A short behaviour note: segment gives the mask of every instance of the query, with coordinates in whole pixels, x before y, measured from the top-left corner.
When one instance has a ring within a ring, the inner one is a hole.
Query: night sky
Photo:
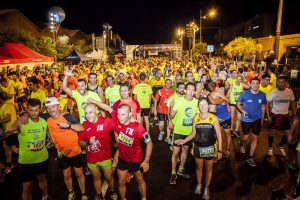
[[[7,1],[2,1],[0,5],[0,9],[14,8],[19,10],[27,17],[34,22],[44,21],[48,21],[47,13],[52,6],[58,6],[65,10],[66,15],[66,19],[62,22],[62,26],[71,29],[80,29],[86,33],[94,33],[100,35],[102,24],[106,22],[110,23],[113,27],[114,32],[118,33],[125,42],[132,44],[161,43],[170,43],[175,33],[176,27],[180,26],[184,27],[189,21],[195,19],[199,24],[199,13],[201,8],[205,14],[211,8],[216,8],[218,12],[218,16],[213,20],[207,20],[203,22],[203,26],[215,26],[226,27],[237,24],[251,18],[257,14],[261,14],[265,12],[277,12],[279,0],[185,0],[181,1],[175,0],[106,0],[83,0],[43,0],[39,1],[29,0],[11,0]],[[286,3],[300,0],[285,0]]]

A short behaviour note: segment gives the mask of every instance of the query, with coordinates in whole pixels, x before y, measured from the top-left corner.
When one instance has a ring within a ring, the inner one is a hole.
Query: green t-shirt
[[[72,90],[72,98],[74,98],[76,102],[78,109],[80,122],[81,124],[85,121],[86,121],[85,115],[84,113],[84,109],[87,104],[87,100],[90,98],[95,100],[101,102],[101,100],[98,94],[94,92],[90,91],[88,91],[88,94],[84,96],[80,94],[77,90]]]
[[[150,108],[150,100],[149,95],[151,95],[153,93],[150,85],[145,83],[139,83],[134,87],[133,94],[136,94],[137,96],[137,100],[139,103],[141,108]]]
[[[105,98],[109,101],[109,105],[112,107],[114,103],[120,99],[121,98],[120,93],[120,85],[115,84],[113,87],[107,87],[105,90]]]
[[[241,83],[238,87],[236,84],[233,84],[232,87],[232,89],[229,95],[230,100],[230,104],[236,104],[239,97],[242,92],[244,91],[243,86]]]
[[[175,93],[171,95],[168,99],[167,103],[167,107],[170,108],[170,105],[173,100],[174,100],[174,104],[175,102],[178,98],[182,97],[183,96],[179,96],[175,91]]]
[[[48,159],[48,152],[45,146],[47,123],[44,119],[40,118],[38,122],[34,122],[30,119],[29,118],[28,123],[21,126],[21,130],[19,134],[18,133],[19,147],[19,155],[18,162],[21,164],[33,164],[42,162]]]
[[[199,113],[198,104],[198,100],[194,98],[193,99],[192,101],[188,101],[183,97],[179,97],[174,103],[173,110],[176,111],[175,117],[174,117],[172,121],[174,125],[174,133],[182,135],[187,135],[191,134],[192,130],[192,126],[193,118],[197,112],[198,113]]]

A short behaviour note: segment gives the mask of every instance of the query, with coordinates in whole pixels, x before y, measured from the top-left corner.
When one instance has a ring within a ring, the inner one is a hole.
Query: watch
[[[72,125],[69,121],[68,123],[69,127],[67,128],[71,128],[71,124]]]

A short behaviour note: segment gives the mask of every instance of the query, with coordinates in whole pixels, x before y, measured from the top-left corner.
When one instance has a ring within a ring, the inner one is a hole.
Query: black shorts
[[[157,113],[158,121],[164,121],[168,120],[168,115],[166,114]]]
[[[62,156],[58,158],[60,168],[63,170],[64,170],[70,167],[80,168],[84,166],[83,157],[82,158],[82,153],[79,154],[73,157],[67,157],[63,155]]]
[[[179,139],[183,139],[183,140],[189,135],[183,135],[175,133],[173,133],[173,137],[172,142],[173,146],[180,147],[182,146],[180,145],[174,144],[174,141]],[[191,147],[193,142],[191,139],[190,141],[184,144],[184,146],[186,146]]]
[[[5,151],[3,144],[3,140],[0,140],[0,162],[5,163],[6,160],[6,156]]]
[[[270,129],[285,130],[289,130],[291,127],[291,120],[288,116],[284,115],[278,115],[272,116],[272,112],[271,114],[272,118],[272,121],[269,127]],[[279,123],[276,123],[277,120],[279,120]],[[282,117],[281,119],[277,119],[280,117]]]
[[[224,128],[225,129],[230,129],[231,127],[231,119],[224,120],[220,119],[219,120],[220,126]]]
[[[29,182],[33,181],[36,176],[36,175],[45,174],[48,172],[48,160],[42,162],[33,164],[19,164],[18,171],[19,180],[23,183],[25,182]]]
[[[150,108],[143,108],[141,113],[143,117],[144,116],[149,116],[150,114]]]
[[[139,171],[141,168],[140,166],[141,162],[133,163],[135,162],[127,162],[119,158],[118,160],[117,169],[121,170],[122,171],[128,170],[131,173]]]
[[[14,145],[18,146],[18,135],[16,134],[11,134],[13,135],[9,135],[6,139],[6,142],[7,146],[13,146]]]
[[[228,104],[231,106],[236,107],[236,104]]]
[[[248,135],[250,133],[250,129],[252,129],[253,134],[257,135],[258,136],[260,132],[261,128],[261,119],[258,119],[258,120],[251,122],[243,122],[243,121],[241,122],[243,134],[246,135]]]
[[[214,158],[215,150],[214,145],[212,145],[208,147],[201,147],[194,143],[193,144],[193,154],[195,158],[202,158],[208,160],[212,160]],[[209,156],[202,154],[200,154],[200,148],[211,148],[212,150],[212,151],[211,155],[207,155]]]

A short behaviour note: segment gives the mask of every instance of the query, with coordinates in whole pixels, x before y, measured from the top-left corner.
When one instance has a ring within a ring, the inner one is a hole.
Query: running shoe
[[[89,170],[87,166],[84,171],[84,174],[87,176],[91,174],[90,170]]]
[[[69,193],[68,196],[68,200],[74,200],[75,199],[75,195],[74,191],[73,191]]]
[[[240,136],[240,135],[239,131],[237,131],[233,130],[232,132],[235,137],[239,138]]]
[[[110,194],[111,200],[118,200],[118,196],[116,192],[111,192],[111,196]]]
[[[94,198],[94,200],[103,200],[102,194],[101,196],[100,196],[96,194]]]
[[[188,175],[184,170],[178,170],[177,173],[179,175],[186,179],[189,179],[190,177],[189,173]]]
[[[244,146],[239,145],[239,151],[241,154],[245,154],[245,150]]]
[[[176,183],[177,175],[176,174],[172,174],[170,180],[170,185],[175,185]]]
[[[88,200],[88,197],[86,195],[82,195],[81,200]],[[101,200],[101,199],[100,198],[100,200]]]
[[[165,142],[169,144],[170,146],[171,142],[171,139],[168,137],[166,137],[165,140]]]
[[[281,155],[285,157],[286,156],[286,152],[285,152],[284,148],[278,145],[276,145],[277,150],[279,151]]]
[[[253,158],[249,158],[247,160],[246,158],[246,162],[251,166],[249,167],[256,167],[256,163],[254,162]]]
[[[201,195],[201,189],[202,185],[196,185],[195,192],[193,192],[197,195]]]
[[[268,152],[268,156],[273,156],[273,149],[271,148],[269,148]]]
[[[163,138],[164,132],[160,132],[158,138],[158,139],[160,142]]]
[[[208,200],[209,198],[209,189],[208,188],[204,188],[204,193],[202,197],[203,199]]]
[[[133,178],[133,173],[127,173],[126,182],[130,182],[131,178]]]

